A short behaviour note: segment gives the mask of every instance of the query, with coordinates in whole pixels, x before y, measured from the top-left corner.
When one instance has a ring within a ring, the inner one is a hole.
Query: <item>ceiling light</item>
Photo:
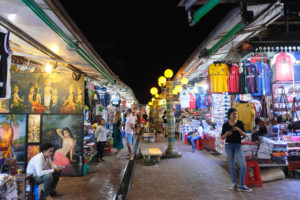
[[[10,14],[9,13],[8,18],[10,21],[14,21],[16,17],[16,14]]]

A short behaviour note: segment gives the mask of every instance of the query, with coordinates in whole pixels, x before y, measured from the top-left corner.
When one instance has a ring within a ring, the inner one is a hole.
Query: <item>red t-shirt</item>
[[[255,54],[250,60],[251,63],[256,63],[258,61],[262,61],[262,56],[259,54]]]
[[[194,94],[190,93],[189,106],[189,108],[194,109],[196,109],[196,102]]]
[[[293,79],[293,75],[292,71],[293,65],[293,61],[291,57],[285,51],[284,53],[282,52],[277,55],[275,63],[276,76],[275,80],[278,81],[292,81]]]
[[[228,92],[233,93],[238,93],[239,91],[239,69],[238,65],[235,64],[230,67],[229,68],[229,75],[227,80],[228,84]]]

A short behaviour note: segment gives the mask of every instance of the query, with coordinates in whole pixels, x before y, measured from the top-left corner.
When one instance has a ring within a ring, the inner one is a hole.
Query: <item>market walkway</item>
[[[59,182],[57,189],[58,193],[63,193],[64,195],[60,197],[56,197],[55,200],[112,200],[116,194],[120,186],[120,183],[124,173],[125,167],[127,166],[128,160],[126,159],[128,152],[125,139],[123,141],[124,147],[120,158],[115,157],[115,154],[113,154],[116,150],[112,148],[113,153],[104,157],[105,161],[100,163],[92,162],[89,170],[86,176],[80,177],[62,177]],[[134,138],[137,139],[137,137]]]
[[[291,199],[300,199],[300,181],[293,179],[288,179],[266,183],[265,182],[262,188],[254,187],[253,193],[243,193],[235,191],[230,191],[227,189],[230,184],[230,178],[225,157],[216,156],[206,151],[198,151],[192,153],[190,145],[183,144],[183,141],[177,141],[176,145],[183,156],[179,159],[162,159],[159,166],[144,166],[141,159],[137,162],[128,199],[131,200],[202,200],[241,200],[245,199],[250,200]],[[140,146],[148,146],[159,147],[163,152],[166,147],[167,141],[165,137],[159,137],[158,142],[147,144],[141,142]]]

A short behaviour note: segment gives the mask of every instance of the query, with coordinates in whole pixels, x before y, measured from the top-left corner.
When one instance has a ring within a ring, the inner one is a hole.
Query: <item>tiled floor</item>
[[[255,190],[251,193],[245,193],[234,191],[230,191],[227,189],[230,184],[230,177],[225,157],[216,156],[206,151],[198,151],[192,153],[190,145],[185,144],[181,141],[177,141],[176,145],[178,149],[182,154],[182,158],[176,159],[162,159],[159,165],[153,166],[144,166],[142,160],[138,161],[136,166],[128,200],[211,200],[244,200],[242,199],[257,200],[284,199],[289,200],[300,199],[300,181],[293,179],[287,179],[265,183],[262,188],[256,187],[251,187]],[[168,141],[163,137],[159,137],[157,142],[148,144],[140,143],[140,147],[158,147],[164,152]]]

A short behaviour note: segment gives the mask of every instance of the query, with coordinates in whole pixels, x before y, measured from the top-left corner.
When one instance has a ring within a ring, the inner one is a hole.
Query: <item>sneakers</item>
[[[238,189],[237,188],[237,187],[236,183],[232,183],[232,185],[227,189],[232,190]]]
[[[238,191],[245,192],[252,192],[253,190],[244,185],[242,187],[241,185],[238,189]]]

